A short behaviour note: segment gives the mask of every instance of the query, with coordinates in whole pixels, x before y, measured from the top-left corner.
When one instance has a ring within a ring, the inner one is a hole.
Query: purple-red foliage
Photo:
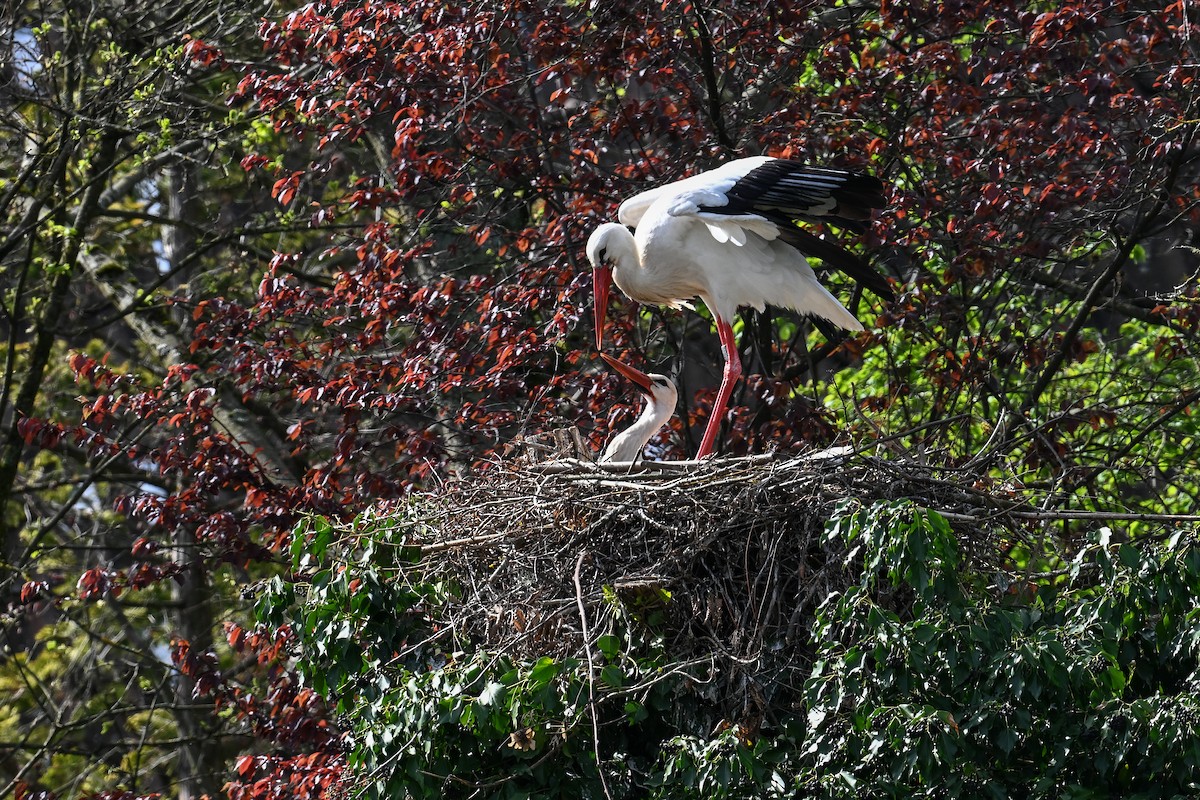
[[[866,322],[913,329],[962,317],[960,288],[1079,267],[1078,251],[1101,237],[1120,245],[1144,226],[1196,220],[1200,182],[1184,179],[1196,112],[1190,105],[1199,36],[1179,2],[1155,7],[1073,0],[1039,13],[1009,2],[884,3],[877,9],[832,11],[824,4],[733,2],[708,11],[686,3],[622,4],[469,3],[318,0],[261,27],[263,66],[234,67],[212,46],[192,39],[186,53],[197,65],[244,71],[231,101],[268,116],[282,140],[303,142],[305,155],[247,152],[242,168],[271,171],[273,197],[287,210],[312,221],[313,237],[272,257],[255,291],[236,296],[180,298],[195,320],[190,358],[155,381],[119,374],[81,354],[71,364],[88,392],[78,426],[23,419],[18,427],[27,444],[52,448],[67,440],[99,456],[151,466],[173,490],[127,497],[119,506],[142,530],[130,573],[96,567],[78,578],[79,597],[92,600],[178,575],[160,547],[183,530],[200,545],[209,566],[271,560],[302,513],[348,518],[375,502],[403,495],[451,463],[482,465],[517,433],[576,423],[600,446],[616,403],[636,403],[627,386],[592,363],[589,273],[581,251],[588,232],[631,193],[732,157],[760,152],[869,168],[895,185],[891,205],[862,241],[903,286],[895,306],[857,309]],[[213,656],[175,641],[174,661],[218,707],[231,707],[252,731],[298,756],[243,756],[229,791],[234,800],[316,796],[337,783],[343,764],[319,701],[280,667],[288,633],[230,628],[230,646],[256,655],[272,677],[268,695],[254,697],[223,676]],[[735,408],[728,445],[733,451],[832,440],[831,419],[797,394],[797,377],[750,376],[744,397],[755,409]],[[946,392],[984,381],[1007,341],[979,340],[965,354],[948,349],[939,371]],[[666,353],[623,314],[609,336],[621,352]],[[1019,342],[1025,363],[1038,363],[1054,340]],[[865,333],[843,345],[848,358],[879,341]],[[689,407],[701,425],[712,393],[705,387]],[[21,599],[32,603],[46,588],[31,583]]]

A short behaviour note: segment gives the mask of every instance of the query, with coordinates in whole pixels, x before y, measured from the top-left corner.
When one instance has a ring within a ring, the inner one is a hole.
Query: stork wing
[[[618,213],[621,224],[636,228],[652,205],[661,201],[667,204],[666,213],[673,217],[693,217],[704,223],[716,241],[744,245],[749,232],[768,240],[779,238],[803,253],[815,256],[885,298],[894,297],[888,282],[860,258],[831,241],[823,239],[798,227],[794,220],[823,221],[861,233],[873,210],[884,206],[883,183],[875,176],[839,169],[816,167],[797,161],[760,156],[734,160],[712,170],[637,194],[622,203]]]
[[[724,201],[702,209],[711,212],[738,215],[752,213],[816,222],[825,221],[858,232],[862,232],[874,209],[884,207],[883,183],[876,177],[846,170],[816,167],[787,159],[771,159],[742,175],[724,194]]]
[[[723,198],[726,192],[755,169],[776,159],[760,156],[739,159],[729,162],[715,169],[658,187],[638,194],[624,201],[619,208],[618,217],[621,223],[629,227],[636,227],[646,212],[655,201],[667,195],[676,196],[684,200],[696,193],[709,198]]]
[[[775,230],[775,234],[764,238],[780,238],[803,253],[819,258],[882,297],[891,298],[893,293],[886,280],[860,258],[833,242],[819,237],[794,225],[795,220],[824,221],[858,232],[862,231],[873,210],[884,206],[883,183],[876,177],[846,170],[816,167],[785,159],[767,159],[746,172],[718,194],[695,198],[695,213],[702,218],[723,217],[741,228],[756,230],[743,220],[756,217]]]

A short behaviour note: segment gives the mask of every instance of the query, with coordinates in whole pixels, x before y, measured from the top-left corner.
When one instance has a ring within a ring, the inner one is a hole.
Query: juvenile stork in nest
[[[673,382],[666,376],[659,374],[646,374],[602,352],[601,357],[613,368],[637,386],[646,398],[646,404],[639,418],[628,428],[612,438],[600,458],[600,462],[633,462],[639,457],[648,441],[672,416],[676,408],[677,391]]]

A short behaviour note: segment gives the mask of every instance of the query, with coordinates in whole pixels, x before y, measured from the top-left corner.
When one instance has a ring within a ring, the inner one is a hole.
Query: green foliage
[[[884,429],[909,452],[940,452],[950,462],[957,460],[993,465],[994,480],[1016,488],[1052,484],[1070,506],[1106,512],[1117,498],[1126,508],[1155,513],[1192,513],[1200,490],[1194,478],[1200,471],[1195,454],[1196,426],[1186,410],[1200,378],[1188,335],[1140,320],[1127,320],[1113,328],[1085,327],[1071,347],[1070,354],[1033,405],[1028,402],[1029,389],[1038,382],[1051,354],[1062,346],[1062,319],[1070,314],[1068,304],[1048,304],[1036,296],[1016,292],[1000,306],[965,310],[959,332],[929,321],[912,327],[887,327],[875,333],[881,344],[862,351],[860,368],[835,374],[823,403],[842,410],[850,424],[858,424],[864,438]]]
[[[825,602],[814,629],[820,656],[805,690],[810,728],[805,745],[805,789],[831,797],[1164,797],[1195,794],[1200,767],[1198,675],[1200,552],[1194,539],[1179,534],[1163,547],[1114,544],[1105,528],[1056,580],[1014,582],[961,568],[960,543],[944,519],[933,513],[879,504],[833,522],[829,534],[861,546],[866,564],[859,585]]]
[[[291,556],[296,569],[316,567],[298,607],[295,587],[276,578],[258,608],[262,622],[283,623],[287,612],[301,609],[293,621],[306,648],[300,671],[318,692],[332,696],[350,731],[350,764],[367,772],[374,796],[470,796],[474,785],[494,785],[498,797],[524,797],[536,789],[564,797],[601,796],[590,730],[580,726],[588,707],[587,665],[577,660],[519,662],[498,653],[455,651],[444,643],[449,629],[439,627],[434,617],[455,599],[453,586],[422,581],[415,552],[385,540],[371,540],[339,568],[328,568],[324,558],[333,531],[327,522],[317,519],[297,529]],[[616,708],[616,695],[626,679],[617,640],[610,636],[598,643],[606,661],[597,677],[596,689],[615,697],[604,707]],[[631,719],[639,714],[637,707],[628,709]]]
[[[740,736],[736,728],[730,727],[710,738],[692,735],[679,736],[669,742],[659,766],[656,782],[660,790],[653,796],[665,798],[693,798],[697,800],[710,797],[731,798],[774,798],[791,796],[793,792],[783,772],[798,742],[787,734],[772,738],[762,738],[751,742]]]
[[[454,585],[421,580],[427,569],[414,549],[395,545],[392,525],[356,531],[363,546],[336,568],[334,529],[321,520],[298,529],[292,565],[312,575],[303,591],[278,579],[259,607],[261,620],[280,625],[290,612],[304,646],[301,670],[314,687],[332,698],[349,732],[350,762],[376,797],[604,797],[600,769],[612,797],[695,798],[825,797],[1164,797],[1195,792],[1200,771],[1200,609],[1200,545],[1182,532],[1163,545],[1119,543],[1103,528],[1068,566],[1040,578],[976,566],[945,517],[902,501],[859,507],[848,501],[827,525],[827,543],[860,572],[857,583],[821,604],[808,644],[816,655],[799,704],[775,707],[760,731],[729,723],[713,731],[695,729],[680,706],[690,702],[683,667],[657,644],[642,609],[626,607],[610,592],[615,622],[592,642],[592,664],[584,657],[519,659],[473,647],[439,622],[457,601]]]

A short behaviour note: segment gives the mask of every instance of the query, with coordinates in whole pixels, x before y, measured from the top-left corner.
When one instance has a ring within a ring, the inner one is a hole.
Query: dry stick
[[[450,540],[433,544],[420,546],[420,552],[422,556],[462,547],[485,543],[505,538],[510,534],[506,532],[496,533]]]
[[[582,550],[579,555],[574,569],[574,584],[576,592],[576,602],[580,617],[583,647],[588,665],[588,705],[592,723],[597,771],[600,778],[605,796],[608,800],[612,799],[600,760],[600,750],[597,715],[594,697],[594,664],[590,647],[588,624],[580,579],[580,573],[583,562],[588,554],[588,550]]]
[[[933,508],[925,509],[933,511],[950,520],[955,521],[979,523],[1000,517],[1010,517],[1035,521],[1061,521],[1084,520],[1109,521],[1183,522],[1200,522],[1200,514],[1163,514],[1128,512],[1046,511],[1006,511],[998,509],[993,513],[981,515],[966,514]]]
[[[583,475],[599,473],[612,473],[631,476],[638,474],[648,474],[687,470],[699,467],[709,467],[715,470],[720,468],[773,462],[781,458],[773,453],[756,455],[735,457],[718,457],[695,460],[616,462],[595,463],[573,459],[563,459],[529,465],[523,468],[531,473],[552,475],[557,474],[576,474]]]

